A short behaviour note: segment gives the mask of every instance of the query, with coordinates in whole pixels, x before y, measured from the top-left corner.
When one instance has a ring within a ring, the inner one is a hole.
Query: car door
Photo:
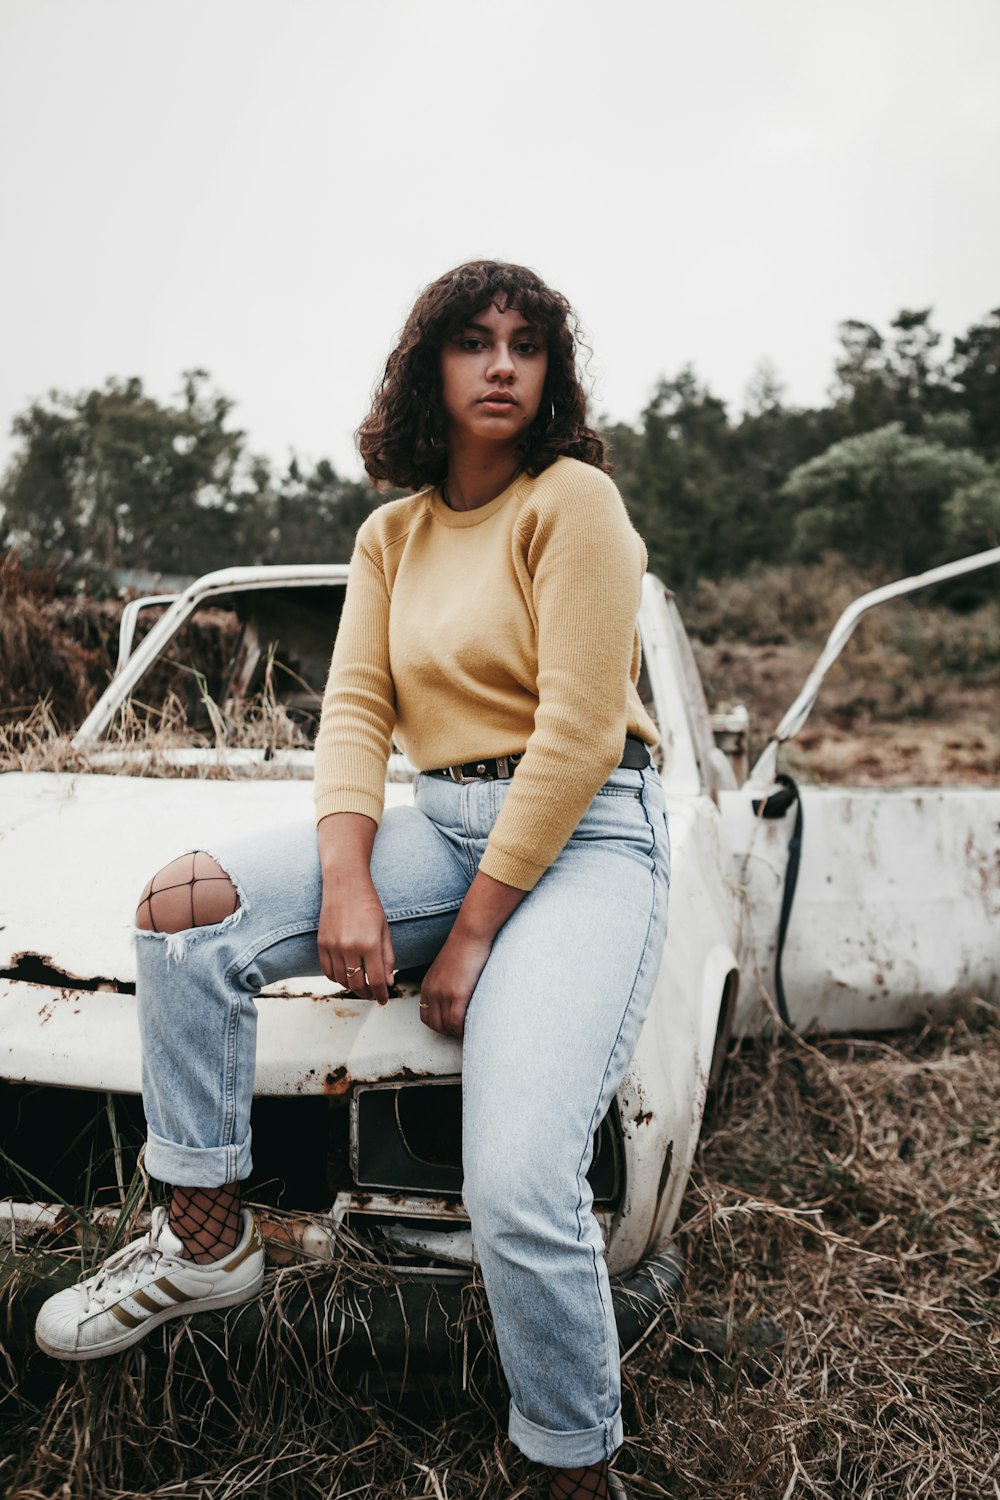
[[[779,748],[801,728],[827,672],[863,613],[886,600],[1000,560],[1000,548],[864,594],[843,612],[806,684],[743,786],[717,793],[730,848],[730,872],[740,903],[741,996],[735,1026],[758,1026],[773,1009],[796,1029],[841,1032],[910,1026],[922,1013],[946,1014],[970,996],[1000,1005],[1000,786],[872,787],[789,785],[777,773]]]

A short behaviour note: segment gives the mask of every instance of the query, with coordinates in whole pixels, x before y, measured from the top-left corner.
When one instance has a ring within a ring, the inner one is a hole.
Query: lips
[[[515,398],[507,392],[492,392],[480,399],[479,404],[497,404],[512,405],[517,404]]]

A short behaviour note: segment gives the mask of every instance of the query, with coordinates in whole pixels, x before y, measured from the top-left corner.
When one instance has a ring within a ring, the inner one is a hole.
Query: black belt
[[[524,752],[520,752],[442,768],[434,768],[424,774],[443,776],[460,784],[467,782],[482,780],[509,779],[523,757]],[[630,734],[626,736],[623,754],[618,768],[643,769],[651,763],[648,747],[641,739]]]

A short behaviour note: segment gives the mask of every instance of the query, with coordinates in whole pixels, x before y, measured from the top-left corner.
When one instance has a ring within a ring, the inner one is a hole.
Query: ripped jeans
[[[618,1340],[603,1249],[587,1177],[595,1130],[609,1107],[633,1054],[664,950],[670,847],[661,784],[653,768],[615,770],[590,804],[565,848],[499,932],[468,1009],[463,1047],[463,1191],[511,1397],[510,1436],[529,1459],[570,1468],[609,1458],[622,1441]],[[305,824],[241,837],[208,850],[236,885],[240,906],[221,923],[171,934],[137,933],[137,986],[148,1138],[145,1161],[151,1175],[170,1184],[218,1187],[251,1171],[250,1111],[255,1067],[256,996],[265,984],[320,972],[317,943],[321,880],[314,827]],[[428,964],[439,951],[472,879],[510,782],[456,783],[422,774],[415,784],[415,806],[387,808],[375,841],[371,871],[388,920],[398,969]]]

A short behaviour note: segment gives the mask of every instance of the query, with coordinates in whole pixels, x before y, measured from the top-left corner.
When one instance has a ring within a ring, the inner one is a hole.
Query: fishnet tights
[[[592,1466],[554,1470],[551,1475],[549,1489],[549,1500],[613,1500],[625,1494],[616,1478],[610,1474],[607,1460]]]
[[[240,900],[231,880],[212,857],[202,851],[178,857],[161,870],[146,884],[135,915],[138,928],[159,932],[176,932],[221,921],[236,910]]]
[[[169,1215],[170,1227],[182,1242],[189,1258],[197,1263],[204,1264],[221,1258],[231,1252],[239,1242],[242,1225],[238,1182],[218,1188],[173,1187]]]

